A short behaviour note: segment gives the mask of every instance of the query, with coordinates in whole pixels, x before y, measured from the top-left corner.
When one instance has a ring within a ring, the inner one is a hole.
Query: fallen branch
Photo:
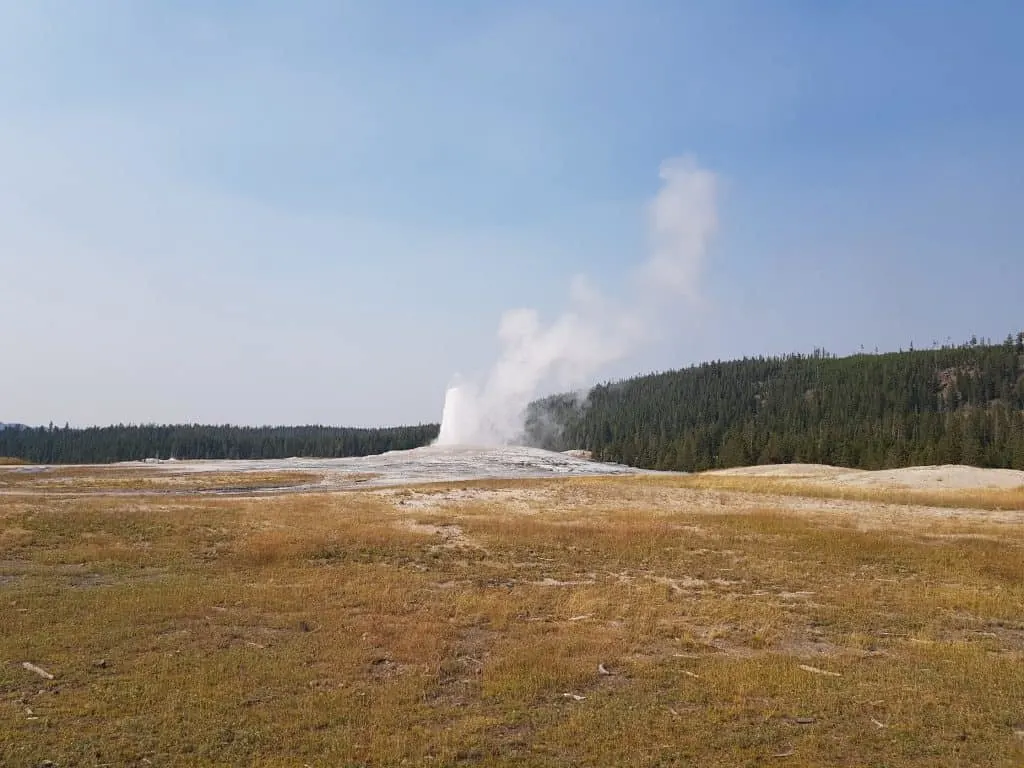
[[[799,669],[808,672],[816,674],[834,677],[840,677],[840,673],[824,670],[808,665],[799,665]]]
[[[55,676],[35,664],[26,661],[21,664],[23,668],[40,676],[48,680],[53,680]]]

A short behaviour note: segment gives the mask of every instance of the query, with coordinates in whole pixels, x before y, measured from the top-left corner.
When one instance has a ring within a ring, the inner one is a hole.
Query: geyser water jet
[[[505,445],[511,443],[514,430],[499,427],[495,420],[500,411],[499,407],[481,411],[485,404],[475,387],[469,382],[448,387],[446,394],[439,436],[433,445],[446,446],[462,445],[479,447]]]
[[[446,392],[440,431],[435,444],[445,446],[472,444],[476,442],[474,433],[477,427],[478,419],[473,410],[474,403],[462,387],[456,385],[448,388]]]

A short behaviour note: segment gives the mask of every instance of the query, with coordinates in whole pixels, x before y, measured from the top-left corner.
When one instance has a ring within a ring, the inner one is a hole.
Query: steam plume
[[[635,272],[633,284],[624,296],[611,299],[600,294],[583,275],[573,279],[567,309],[546,327],[535,309],[514,309],[503,314],[498,332],[501,353],[488,375],[481,380],[458,381],[447,391],[438,444],[504,445],[521,435],[526,406],[545,391],[576,389],[591,380],[601,369],[651,338],[659,311],[669,302],[698,300],[700,274],[707,247],[717,227],[715,174],[700,168],[692,158],[672,158],[660,167],[661,188],[648,207],[651,255]]]

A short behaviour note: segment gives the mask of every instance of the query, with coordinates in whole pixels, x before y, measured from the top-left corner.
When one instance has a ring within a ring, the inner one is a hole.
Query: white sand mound
[[[1011,489],[1024,487],[1024,471],[1004,469],[987,469],[961,465],[924,466],[874,471],[857,470],[813,464],[781,464],[735,468],[717,471],[713,474],[807,480],[845,486],[880,487],[936,490],[949,489],[977,489],[982,488]]]
[[[862,472],[854,476],[844,475],[836,480],[849,484],[875,486],[895,486],[920,489],[976,489],[980,488],[1011,489],[1024,487],[1024,471],[1004,469],[992,469],[958,465],[943,465],[941,466],[925,466],[870,472]]]

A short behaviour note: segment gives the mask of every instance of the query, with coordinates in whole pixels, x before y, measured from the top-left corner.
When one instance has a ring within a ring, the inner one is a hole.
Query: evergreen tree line
[[[682,370],[644,376],[598,386],[582,397],[562,394],[533,403],[527,411],[526,441],[553,450],[585,448],[598,459],[648,468],[691,471],[763,463],[808,462],[872,469],[923,464],[955,463],[1024,469],[1024,332],[999,344],[972,342],[960,346],[838,358],[823,352],[707,363]],[[37,463],[100,463],[151,458],[202,459],[240,459],[361,456],[425,446],[438,436],[438,424],[372,429],[325,427],[252,427],[184,425],[131,425],[81,429],[12,425],[0,430],[0,454]]]
[[[0,456],[20,458],[33,463],[57,464],[66,463],[103,463],[154,458],[195,459],[278,459],[296,456],[313,457],[355,457],[424,446],[436,438],[440,427],[436,424],[414,426],[364,429],[315,426],[285,427],[254,427],[183,425],[122,425],[98,428],[10,428],[0,430]]]
[[[803,462],[872,469],[928,464],[961,463],[979,466],[1024,469],[1024,336],[1024,332],[1000,344],[972,342],[965,345],[840,358],[824,353],[718,362],[596,386],[583,399],[563,394],[534,403],[527,414],[527,441],[554,450],[581,448],[592,451],[597,459],[656,469],[693,471],[753,464]]]

